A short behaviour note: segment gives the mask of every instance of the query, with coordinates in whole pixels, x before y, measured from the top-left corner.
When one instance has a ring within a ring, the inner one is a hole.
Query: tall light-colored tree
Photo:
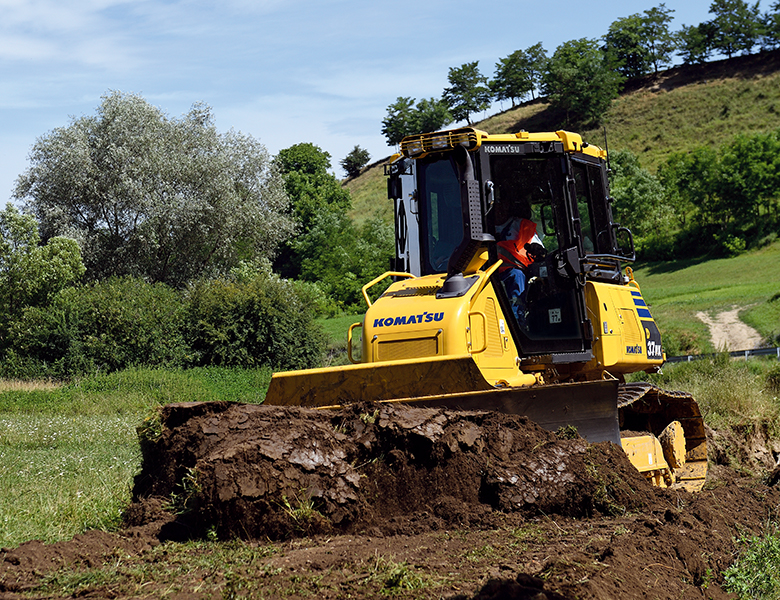
[[[195,278],[227,272],[241,260],[273,256],[278,244],[293,234],[294,223],[282,180],[265,148],[254,138],[232,131],[222,134],[216,130],[210,108],[198,103],[182,118],[171,118],[137,95],[113,91],[104,96],[96,114],[73,119],[68,126],[57,128],[39,138],[31,151],[29,169],[19,177],[14,194],[38,217],[44,238],[65,234],[80,241],[89,279],[100,279],[113,275],[132,275],[180,286]]]

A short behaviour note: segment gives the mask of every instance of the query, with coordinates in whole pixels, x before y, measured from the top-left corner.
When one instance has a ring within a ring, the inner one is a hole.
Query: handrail
[[[409,273],[400,272],[388,271],[369,282],[363,286],[361,290],[365,300],[369,308],[373,305],[367,293],[367,290],[384,279],[388,277],[396,277],[415,278],[415,276]]]

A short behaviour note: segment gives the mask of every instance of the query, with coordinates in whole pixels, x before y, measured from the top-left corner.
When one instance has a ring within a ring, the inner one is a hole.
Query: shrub
[[[771,529],[764,537],[754,536],[748,539],[744,538],[739,541],[745,545],[745,549],[737,561],[724,572],[725,586],[726,590],[737,595],[741,598],[747,599],[766,600],[778,598],[780,594],[780,538],[776,525],[772,525]]]
[[[186,335],[192,351],[190,362],[196,366],[230,366],[253,367],[269,365],[276,369],[299,369],[319,366],[324,348],[324,337],[313,321],[311,304],[302,298],[291,283],[261,271],[253,280],[243,283],[233,281],[217,280],[199,282],[189,289],[186,330]]]
[[[74,288],[67,288],[56,295],[50,305],[45,307],[28,307],[10,328],[10,348],[2,371],[3,376],[68,378],[72,376],[102,371],[109,372],[137,366],[178,366],[184,363],[186,352],[186,344],[181,334],[184,312],[180,294],[165,284],[148,284],[139,279],[124,277]]]

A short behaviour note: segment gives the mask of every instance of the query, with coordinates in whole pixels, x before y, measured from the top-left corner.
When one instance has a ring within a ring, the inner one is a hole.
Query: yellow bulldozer
[[[632,233],[613,220],[606,151],[567,131],[491,135],[471,127],[407,136],[385,168],[389,197],[394,203],[396,249],[395,268],[362,287],[367,307],[364,320],[349,327],[348,338],[350,365],[274,374],[265,403],[327,408],[357,401],[402,402],[418,406],[495,411],[524,415],[550,431],[573,426],[589,442],[611,441],[622,446],[634,466],[656,485],[698,491],[704,484],[707,468],[705,430],[698,406],[689,394],[665,391],[645,382],[625,383],[625,374],[659,370],[665,359],[660,334],[629,265],[635,258]],[[359,359],[353,345],[357,329],[363,329]]]

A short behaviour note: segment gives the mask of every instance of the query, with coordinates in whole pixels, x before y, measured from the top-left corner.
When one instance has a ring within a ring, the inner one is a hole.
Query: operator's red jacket
[[[528,219],[514,220],[501,231],[501,235],[507,239],[498,242],[498,257],[504,262],[499,269],[500,273],[508,269],[517,268],[523,269],[533,262],[525,249],[526,244],[532,242],[535,237],[538,241],[536,226],[534,222]]]

